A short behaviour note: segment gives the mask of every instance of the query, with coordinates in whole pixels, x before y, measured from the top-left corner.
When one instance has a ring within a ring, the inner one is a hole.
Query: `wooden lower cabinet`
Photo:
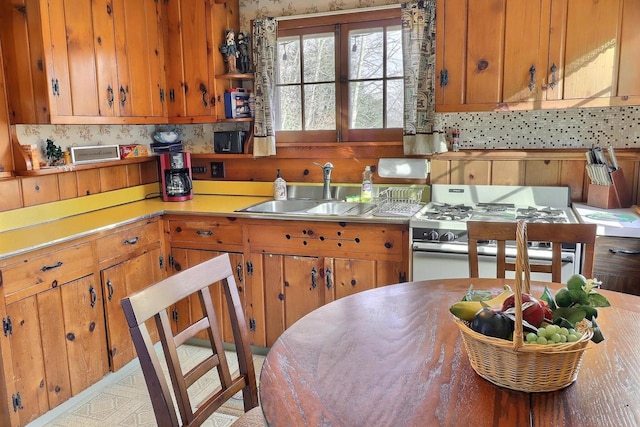
[[[284,331],[306,314],[333,300],[376,287],[406,281],[408,266],[408,239],[406,226],[390,225],[338,223],[295,222],[277,223],[249,226],[248,234],[251,246],[249,263],[251,272],[249,276],[251,300],[247,307],[249,322],[255,327],[250,331],[255,345],[271,346]]]
[[[170,317],[174,322],[172,326],[174,334],[183,330],[191,323],[191,319],[203,318],[203,313],[198,297],[191,297],[179,302],[170,308]],[[222,254],[221,251],[204,250],[184,248],[171,248],[172,260],[172,273],[176,273]],[[229,318],[227,302],[220,281],[210,286],[210,291],[217,318],[222,327],[223,342],[234,343],[233,334]],[[234,274],[240,297],[244,305],[244,283],[245,279],[244,268],[244,257],[242,253],[229,253],[232,265],[234,269]],[[203,331],[198,337],[204,339],[208,338]]]
[[[110,367],[111,371],[117,371],[137,356],[133,344],[123,311],[120,302],[126,296],[163,279],[163,271],[161,265],[161,251],[158,246],[132,258],[101,270],[101,279],[108,334],[107,338]],[[154,321],[152,318],[147,324],[153,339],[157,340],[157,332]]]
[[[10,319],[9,338],[15,389],[10,404],[18,415],[19,425],[24,425],[100,380],[108,371],[105,342],[106,338],[102,300],[92,274],[8,304],[6,322]]]
[[[640,239],[635,238],[613,237],[599,236],[596,240],[594,276],[602,282],[602,288],[636,295],[640,295],[640,283],[637,278],[640,277]]]

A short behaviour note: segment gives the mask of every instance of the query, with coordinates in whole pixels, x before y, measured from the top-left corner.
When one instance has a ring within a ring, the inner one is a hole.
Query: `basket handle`
[[[517,351],[524,343],[523,332],[522,293],[530,294],[530,269],[527,245],[527,228],[525,220],[518,220],[516,231],[516,244],[517,248],[515,265],[516,269],[515,274],[515,293],[514,297],[515,309],[515,318],[513,340],[513,349]]]

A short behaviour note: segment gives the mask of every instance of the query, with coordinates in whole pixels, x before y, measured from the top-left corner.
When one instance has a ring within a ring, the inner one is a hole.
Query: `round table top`
[[[498,387],[477,375],[470,365],[457,327],[448,309],[453,302],[460,300],[471,284],[477,289],[490,290],[497,294],[505,283],[515,287],[511,279],[474,279],[437,280],[405,283],[377,288],[340,299],[309,313],[282,334],[268,353],[260,378],[260,399],[266,422],[271,426],[424,426],[428,425],[483,426],[640,426],[640,340],[634,331],[640,331],[640,297],[601,290],[613,307],[601,308],[598,322],[606,339],[597,345],[590,343],[584,355],[576,382],[559,391],[546,393],[525,393]],[[531,285],[532,295],[539,296],[546,285],[554,290],[562,285],[534,281]]]

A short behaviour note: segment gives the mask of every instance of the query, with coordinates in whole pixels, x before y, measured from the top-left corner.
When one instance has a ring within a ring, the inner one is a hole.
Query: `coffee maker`
[[[190,153],[180,152],[159,153],[162,197],[164,201],[185,201],[193,198],[193,191]]]

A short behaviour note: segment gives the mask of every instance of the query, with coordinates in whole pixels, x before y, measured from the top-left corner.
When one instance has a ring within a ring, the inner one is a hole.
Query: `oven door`
[[[452,278],[469,278],[468,254],[466,244],[455,244],[420,242],[414,242],[412,246],[412,281]],[[479,277],[496,278],[496,248],[480,246],[478,250],[479,254]],[[562,252],[562,280],[564,284],[579,268],[575,261],[575,252]],[[546,250],[535,250],[531,249],[527,252],[532,263],[540,264],[545,263],[551,264],[551,252]],[[551,281],[551,274],[545,273],[531,273],[531,280],[538,281]],[[507,248],[507,261],[515,262],[515,248]],[[515,271],[506,271],[506,278],[515,278]]]

